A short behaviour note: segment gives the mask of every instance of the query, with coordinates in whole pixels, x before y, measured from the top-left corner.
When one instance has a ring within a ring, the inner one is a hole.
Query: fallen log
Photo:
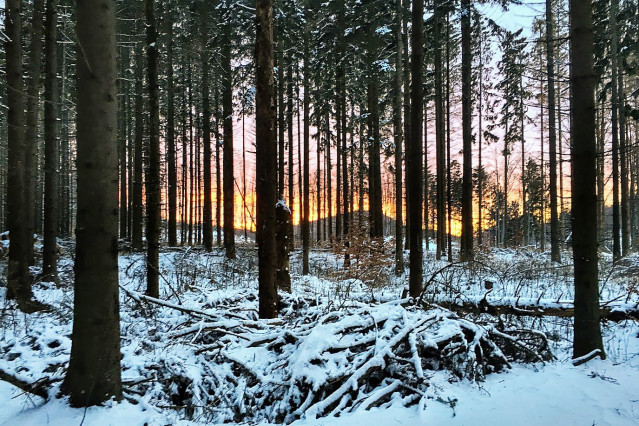
[[[476,314],[486,313],[494,316],[505,315],[540,317],[546,316],[568,318],[574,317],[574,308],[572,304],[566,303],[558,304],[551,306],[545,306],[538,304],[500,304],[490,303],[483,298],[478,304],[472,301],[438,301],[433,305],[442,307],[451,311]],[[628,310],[621,310],[615,307],[601,306],[599,311],[601,320],[617,322],[628,320],[639,321],[639,308],[636,307]],[[426,306],[430,305],[424,302]]]

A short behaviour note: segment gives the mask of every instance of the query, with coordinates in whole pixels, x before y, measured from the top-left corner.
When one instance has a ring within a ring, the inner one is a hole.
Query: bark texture
[[[78,52],[77,73],[77,147],[78,199],[76,241],[74,315],[71,356],[64,387],[73,406],[86,406],[98,404],[112,397],[121,399],[120,356],[120,343],[117,248],[118,222],[118,180],[116,78],[115,2],[111,0],[85,0],[76,3]]]

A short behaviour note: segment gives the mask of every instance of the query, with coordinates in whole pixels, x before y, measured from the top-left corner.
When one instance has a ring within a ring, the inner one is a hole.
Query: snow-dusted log
[[[477,303],[473,301],[438,301],[437,305],[456,312],[478,314],[485,313],[497,316],[502,315],[508,315],[538,317],[548,316],[570,318],[574,316],[574,307],[572,303],[568,302],[553,302],[543,303],[540,301],[525,301],[517,300],[513,301],[509,300],[503,301],[488,301],[484,298]],[[626,320],[630,320],[639,321],[639,307],[635,306],[626,306],[622,307],[612,306],[600,306],[600,319],[618,322]]]

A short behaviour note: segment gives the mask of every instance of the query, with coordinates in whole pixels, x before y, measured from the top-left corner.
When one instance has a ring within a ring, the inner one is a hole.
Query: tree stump
[[[289,253],[291,246],[293,235],[293,227],[291,221],[291,212],[284,200],[281,196],[276,206],[276,284],[277,288],[289,293],[291,292],[291,280],[289,270]]]

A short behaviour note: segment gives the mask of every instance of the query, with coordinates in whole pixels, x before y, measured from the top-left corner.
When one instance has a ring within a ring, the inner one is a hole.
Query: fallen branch
[[[218,319],[223,316],[243,320],[248,320],[246,317],[226,311],[220,312],[219,314],[215,314],[205,311],[197,309],[185,307],[181,305],[168,302],[129,290],[122,285],[119,287],[131,298],[138,302],[142,300],[151,303],[177,310],[181,312],[193,315],[204,316],[209,318]]]
[[[486,300],[482,300],[479,304],[469,301],[465,302],[453,301],[438,301],[437,305],[452,311],[458,312],[478,314],[485,313],[497,316],[506,314],[520,316],[542,317],[546,316],[568,318],[574,317],[574,308],[572,304],[565,303],[560,306],[553,306],[547,307],[535,304],[521,304],[517,305],[509,304],[489,304]],[[601,306],[599,311],[601,320],[606,320],[616,322],[627,320],[639,321],[639,309],[636,308],[624,311],[617,308],[605,306]]]
[[[589,353],[580,357],[574,358],[572,362],[574,366],[579,366],[583,364],[588,362],[598,356],[601,358],[602,357],[602,353],[601,349],[595,349]]]
[[[0,369],[0,380],[4,381],[20,389],[25,393],[29,393],[38,396],[42,398],[46,401],[49,397],[48,392],[48,386],[52,381],[48,378],[42,378],[32,383],[27,382],[12,375]]]

